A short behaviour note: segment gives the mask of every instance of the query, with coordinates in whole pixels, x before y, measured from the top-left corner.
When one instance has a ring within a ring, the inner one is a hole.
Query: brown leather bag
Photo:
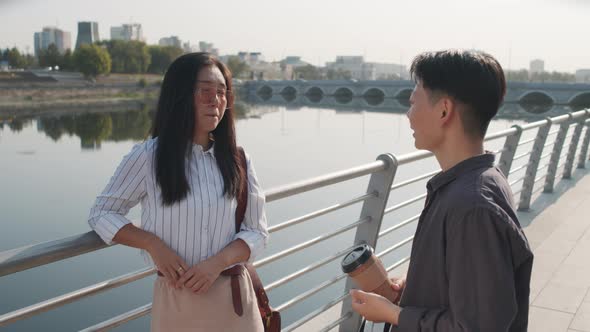
[[[281,328],[281,319],[280,312],[274,310],[270,307],[269,300],[262,283],[253,265],[248,263],[243,266],[248,270],[257,299],[259,309],[263,323],[265,332],[279,332]],[[235,218],[236,228],[236,233],[240,231],[246,209],[248,198],[247,164],[245,154],[243,149],[239,147],[239,151],[241,170],[241,180],[239,194],[237,201],[237,205]]]

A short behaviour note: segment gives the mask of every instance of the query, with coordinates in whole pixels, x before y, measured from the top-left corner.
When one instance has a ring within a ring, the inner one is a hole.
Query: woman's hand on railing
[[[406,281],[405,277],[393,277],[395,278],[390,278],[393,283],[392,288],[395,293],[396,293],[396,297],[393,303],[399,306],[399,302],[401,298],[401,296],[405,287]]]
[[[197,294],[202,294],[206,293],[225,268],[226,267],[221,260],[214,256],[195,265],[186,271],[184,274],[176,283],[177,288],[183,286],[190,289]]]
[[[154,236],[154,238],[150,242],[146,249],[154,262],[157,268],[164,276],[167,280],[170,286],[177,288],[177,281],[189,270],[188,266],[178,254],[171,249],[160,239]]]

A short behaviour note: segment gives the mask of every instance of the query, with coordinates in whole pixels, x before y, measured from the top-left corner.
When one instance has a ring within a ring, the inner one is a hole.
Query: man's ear
[[[449,97],[445,96],[440,99],[440,107],[439,109],[441,122],[444,124],[451,120],[455,115],[456,109],[455,110],[456,105],[454,101]]]

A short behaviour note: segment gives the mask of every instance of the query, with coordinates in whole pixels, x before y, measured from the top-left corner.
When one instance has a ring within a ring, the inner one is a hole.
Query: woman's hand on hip
[[[177,281],[176,286],[183,286],[190,289],[194,292],[198,294],[206,293],[216,280],[225,267],[221,260],[214,256],[195,265],[185,272],[185,274]]]
[[[188,269],[188,266],[178,254],[171,249],[159,238],[155,238],[146,249],[154,262],[157,268],[164,276],[167,280],[170,286],[175,287],[178,279],[184,275]]]

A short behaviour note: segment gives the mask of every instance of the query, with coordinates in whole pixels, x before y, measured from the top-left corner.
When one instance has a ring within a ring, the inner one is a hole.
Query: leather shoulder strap
[[[240,160],[239,161],[241,176],[240,188],[237,199],[236,218],[236,233],[240,231],[240,228],[244,218],[248,199],[247,163],[244,151],[242,147],[238,147]],[[269,317],[273,314],[269,304],[269,300],[260,278],[252,264],[245,264],[245,268],[248,270],[257,299],[259,308],[264,318]]]
[[[238,169],[240,176],[240,181],[237,200],[237,207],[235,213],[235,223],[236,233],[239,232],[245,215],[248,197],[247,164],[245,153],[242,147],[238,147],[239,155],[238,165]]]

